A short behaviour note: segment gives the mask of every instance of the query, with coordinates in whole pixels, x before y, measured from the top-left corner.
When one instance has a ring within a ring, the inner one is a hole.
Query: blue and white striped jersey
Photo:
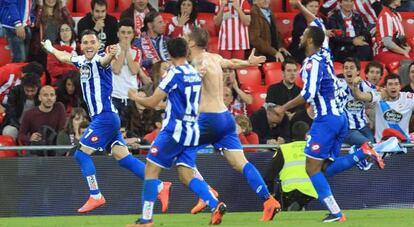
[[[315,113],[315,117],[322,116],[330,114],[338,116],[342,114],[346,98],[345,90],[347,86],[339,81],[335,75],[331,53],[328,44],[328,38],[326,37],[320,51],[309,56],[304,60],[300,74],[304,84],[301,94],[307,102],[311,104]],[[309,26],[316,26],[321,28],[325,31],[325,27],[321,19],[317,18]]]
[[[90,116],[92,117],[97,115],[103,112],[117,112],[113,105],[111,101],[112,85],[112,73],[111,66],[103,67],[100,63],[101,56],[97,54],[91,60],[87,60],[84,55],[79,56],[75,56],[71,58],[72,63],[80,70],[80,80],[84,101],[86,102]]]
[[[171,133],[176,142],[185,146],[193,146],[198,145],[200,134],[199,126],[197,122],[199,110],[199,106],[202,80],[201,75],[190,64],[186,63],[185,65],[175,66],[169,68],[166,75],[159,85],[160,89],[167,93],[167,101],[166,112],[164,117],[162,130]]]
[[[347,95],[346,103],[344,109],[347,116],[348,120],[349,129],[359,129],[364,128],[367,124],[367,118],[365,110],[365,103],[361,101],[355,99],[352,93],[351,87],[347,87],[346,91]],[[374,92],[376,91],[376,87],[367,81],[363,80],[359,85],[359,89],[364,92]]]

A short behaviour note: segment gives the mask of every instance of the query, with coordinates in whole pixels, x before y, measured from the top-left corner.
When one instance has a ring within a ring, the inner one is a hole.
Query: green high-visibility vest
[[[296,189],[305,194],[312,197],[317,198],[317,194],[306,172],[306,166],[305,168],[306,161],[306,157],[304,154],[304,149],[306,145],[306,141],[296,141],[294,142],[280,145],[281,150],[284,158],[284,165],[280,173],[280,178],[283,192],[288,192],[292,191]]]

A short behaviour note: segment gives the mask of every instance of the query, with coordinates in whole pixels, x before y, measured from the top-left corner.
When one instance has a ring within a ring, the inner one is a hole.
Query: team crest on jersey
[[[312,62],[308,62],[305,67],[306,70],[309,71],[311,70],[313,65]]]
[[[386,111],[383,116],[386,121],[395,122],[397,123],[401,121],[403,117],[403,115],[395,110],[393,109],[389,109],[391,110]]]
[[[159,151],[157,147],[153,146],[150,148],[150,153],[155,156],[157,155],[158,151]]]
[[[312,145],[311,143],[311,148],[312,152],[314,152],[318,153],[320,150],[320,145],[317,143],[313,143]]]
[[[94,143],[96,143],[99,139],[99,137],[95,135],[91,136],[91,137],[90,141]]]
[[[80,67],[80,81],[82,82],[86,82],[90,79],[91,75],[91,69],[89,65],[85,64]]]

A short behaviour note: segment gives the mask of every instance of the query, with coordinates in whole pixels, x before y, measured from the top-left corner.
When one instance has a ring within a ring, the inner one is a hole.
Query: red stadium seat
[[[271,1],[271,5],[270,6],[273,12],[275,13],[284,12],[283,7],[283,1],[281,0],[274,0],[276,1]]]
[[[247,105],[247,111],[249,116],[254,112],[261,108],[265,102],[267,93],[267,86],[252,86],[248,88],[251,90],[251,94],[253,98],[253,102],[249,105]]]
[[[258,67],[247,67],[249,68],[238,69],[237,72],[238,81],[239,81],[241,88],[245,88],[253,86],[260,86],[261,84],[261,72]]]
[[[131,2],[133,1],[129,0],[118,0],[118,5],[117,10],[118,12],[122,12],[128,8],[129,8],[132,3]]]
[[[300,11],[292,7],[288,1],[287,0],[286,7],[286,12],[296,13],[294,14],[296,14],[300,12]]]
[[[271,85],[279,82],[282,81],[283,77],[282,76],[282,63],[280,62],[270,62],[272,63],[267,63],[263,64],[263,71],[265,75],[265,84],[267,85]]]
[[[211,37],[218,36],[219,27],[215,26],[213,18],[214,18],[214,14],[210,13],[198,13],[197,19],[200,21],[201,26],[209,32],[209,36]]]
[[[174,16],[173,14],[169,13],[161,12],[163,13],[160,13],[163,19],[165,24],[167,25],[171,23],[172,19]]]
[[[0,66],[2,66],[11,62],[12,58],[10,49],[7,44],[7,39],[5,38],[0,38]]]
[[[14,146],[16,145],[14,141],[13,137],[10,136],[0,135],[0,146]],[[0,158],[13,157],[17,157],[17,153],[16,151],[12,151],[7,150],[3,151],[0,151]]]
[[[88,13],[91,12],[91,0],[76,0],[76,12],[84,13]],[[108,5],[107,12],[110,13],[115,12],[115,0],[107,0]]]
[[[366,65],[370,62],[368,61],[360,61],[361,68],[360,73],[360,77],[364,80],[366,80],[366,76],[365,71]]]
[[[414,37],[414,12],[400,12],[400,14],[402,18],[402,24],[404,28],[405,34],[408,40],[409,39],[413,37]]]
[[[275,13],[276,25],[277,29],[281,35],[283,41],[286,40],[284,43],[285,45],[288,43],[286,43],[292,35],[294,18],[296,14],[294,13],[277,13],[276,15]]]
[[[336,75],[342,74],[343,72],[343,64],[339,62],[334,62],[334,70]]]
[[[66,5],[66,6],[70,13],[71,11],[71,13],[74,12],[74,7],[73,0],[67,0]]]
[[[214,53],[218,54],[219,53],[218,44],[218,37],[214,36],[216,37],[210,37],[207,50],[208,50],[208,52]]]

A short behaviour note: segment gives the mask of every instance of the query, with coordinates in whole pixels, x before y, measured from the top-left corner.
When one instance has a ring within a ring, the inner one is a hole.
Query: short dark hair
[[[132,19],[128,18],[123,18],[118,24],[118,28],[120,28],[122,26],[126,27],[130,27],[134,30],[135,30],[134,25],[134,23]]]
[[[379,68],[380,70],[380,74],[382,75],[384,71],[383,65],[380,62],[376,61],[371,61],[366,65],[365,70],[365,74],[369,74],[368,73],[371,67],[372,68]]]
[[[322,45],[325,39],[325,33],[322,28],[315,26],[309,26],[308,28],[307,37],[305,38],[309,39],[311,38],[315,47],[318,48],[322,47]]]
[[[172,58],[176,58],[187,57],[188,53],[188,45],[184,38],[174,38],[167,41],[167,49],[169,53]]]
[[[302,121],[298,121],[294,123],[291,129],[291,131],[292,139],[296,141],[305,140],[306,136],[307,133],[309,129],[309,125],[306,122]]]
[[[21,68],[21,72],[25,74],[30,73],[34,73],[38,75],[40,77],[44,72],[44,67],[39,63],[35,61],[34,61],[32,62],[31,62]]]
[[[347,57],[344,61],[343,67],[347,61],[348,62],[354,63],[358,71],[362,70],[361,69],[361,65],[359,60],[355,58],[351,57]]]
[[[82,43],[82,38],[86,35],[95,35],[95,37],[99,40],[97,35],[95,31],[91,29],[86,29],[82,31],[80,36],[80,40]]]
[[[316,2],[320,3],[320,1],[318,0],[302,0],[302,4],[305,6],[311,2]]]
[[[106,8],[108,8],[108,4],[106,0],[92,0],[91,3],[91,9],[93,10],[96,4],[101,5],[105,5]]]
[[[388,80],[397,79],[398,79],[398,80],[401,84],[401,79],[398,74],[391,73],[387,75],[384,79],[383,87],[384,86],[387,84]]]
[[[194,41],[195,41],[196,46],[201,48],[205,49],[208,47],[209,35],[208,31],[207,30],[202,28],[197,27],[193,29],[193,30],[189,35],[190,39]]]
[[[38,74],[30,72],[29,72],[21,79],[21,83],[23,87],[40,87],[41,83],[40,80],[40,76]]]
[[[146,24],[154,22],[155,18],[161,15],[160,14],[160,13],[154,10],[152,11],[151,11],[146,15],[144,19],[143,26],[141,29],[142,32],[147,32],[148,30],[148,25]]]
[[[297,63],[294,59],[290,58],[286,58],[284,62],[282,64],[282,70],[283,72],[286,68],[286,65],[289,64],[291,64],[296,65]]]

